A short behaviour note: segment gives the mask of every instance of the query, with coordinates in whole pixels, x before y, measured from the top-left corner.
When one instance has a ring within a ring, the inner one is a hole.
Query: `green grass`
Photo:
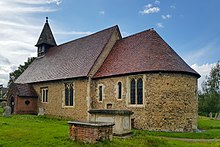
[[[220,120],[212,120],[206,117],[202,117],[200,116],[198,120],[198,127],[200,130],[204,130],[204,132],[191,132],[185,133],[167,132],[161,132],[143,131],[143,132],[148,135],[153,136],[162,136],[166,137],[183,138],[200,139],[220,139]],[[138,129],[137,132],[139,131]]]
[[[0,146],[6,147],[9,146],[32,146],[30,147],[37,146],[65,146],[69,147],[73,146],[75,147],[82,146],[91,147],[95,146],[116,147],[120,146],[124,147],[139,146],[170,147],[175,146],[185,147],[190,146],[220,146],[220,142],[214,142],[208,143],[210,142],[194,143],[196,142],[191,143],[183,141],[174,140],[163,138],[158,138],[155,136],[166,136],[175,137],[194,138],[196,133],[164,133],[164,135],[160,132],[152,132],[140,130],[133,130],[133,135],[128,138],[113,138],[113,142],[100,142],[96,144],[86,144],[73,141],[69,139],[69,129],[67,124],[67,120],[49,117],[44,117],[46,116],[41,117],[33,115],[14,115],[10,117],[2,117],[2,108],[0,108]],[[201,127],[208,129],[206,132],[202,132],[203,135],[197,135],[196,139],[197,138],[218,138],[220,133],[219,132],[219,125],[218,121],[212,120],[205,118],[200,118],[199,125]],[[204,135],[207,132],[212,130],[215,135],[210,136]],[[177,135],[170,135],[168,134],[179,134]]]

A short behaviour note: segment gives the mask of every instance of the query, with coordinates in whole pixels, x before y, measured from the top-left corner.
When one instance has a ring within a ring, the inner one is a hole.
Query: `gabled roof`
[[[16,94],[17,95],[20,97],[35,97],[33,98],[37,97],[36,98],[38,97],[35,91],[32,86],[33,85],[27,84],[20,84],[14,83],[13,87],[14,91]]]
[[[119,75],[146,72],[181,72],[196,75],[194,76],[200,77],[200,75],[184,62],[184,61],[165,41],[159,36],[155,30],[152,29],[145,31],[130,36],[117,41],[113,48],[104,62],[100,68],[95,75],[94,78],[98,78]]]
[[[56,46],[56,42],[53,35],[48,22],[48,18],[46,18],[46,23],[45,23],[42,31],[36,45],[34,46],[38,46],[42,44],[46,44],[52,46]]]
[[[65,79],[71,78],[82,77],[86,77],[96,61],[99,56],[111,37],[114,31],[118,31],[118,26],[114,26],[109,28],[93,34],[61,45],[50,48],[46,54],[42,57],[37,58],[18,78],[15,82],[18,83],[30,83],[46,81]]]

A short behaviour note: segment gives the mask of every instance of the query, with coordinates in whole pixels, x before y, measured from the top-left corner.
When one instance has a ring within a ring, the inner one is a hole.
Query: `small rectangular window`
[[[42,102],[48,102],[48,88],[41,88],[41,94]]]

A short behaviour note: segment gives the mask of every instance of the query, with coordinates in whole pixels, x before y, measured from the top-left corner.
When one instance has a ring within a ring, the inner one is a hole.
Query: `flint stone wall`
[[[53,82],[48,82],[33,84],[33,86],[39,97],[38,98],[38,109],[43,109],[45,115],[49,115],[61,117],[70,118],[74,120],[82,121],[86,121],[87,119],[88,112],[87,101],[87,85],[88,81],[85,79],[74,79],[76,80],[72,80],[64,81],[66,80]],[[74,94],[74,106],[65,106],[65,84],[63,84],[68,82],[73,82]],[[48,89],[48,102],[42,102],[41,92],[41,88],[45,88],[46,86]]]
[[[192,129],[197,129],[197,109],[198,105],[197,90],[197,77],[191,75],[176,73],[148,73],[150,74],[145,74],[126,76],[106,78],[100,79],[93,81],[92,98],[92,109],[106,109],[108,104],[112,104],[112,109],[125,109],[130,110],[135,113],[132,115],[132,119],[134,119],[134,127],[140,129],[150,130],[157,131],[166,131],[185,132],[189,132],[194,130]],[[143,83],[143,105],[130,105],[130,82],[132,78],[137,79],[142,77]],[[98,85],[102,84],[104,88],[103,99],[102,101],[98,101]],[[122,99],[117,99],[117,84],[119,81],[122,82]]]

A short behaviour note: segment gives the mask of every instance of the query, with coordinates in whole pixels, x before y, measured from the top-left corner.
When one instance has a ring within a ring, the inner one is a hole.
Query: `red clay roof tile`
[[[95,75],[94,78],[97,78],[111,76],[127,74],[145,72],[156,72],[154,71],[161,72],[163,71],[168,72],[182,72],[192,74],[200,78],[200,75],[184,62],[184,61],[165,41],[159,36],[155,30],[149,29],[151,30],[144,31],[130,36],[117,41],[113,48],[104,62],[100,68]]]

